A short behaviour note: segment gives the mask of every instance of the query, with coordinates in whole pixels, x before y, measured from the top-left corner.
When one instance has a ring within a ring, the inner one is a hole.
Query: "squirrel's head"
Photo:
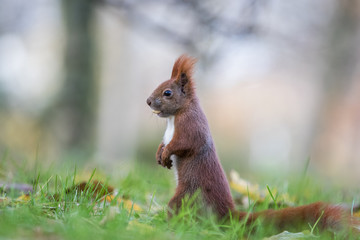
[[[154,113],[161,117],[168,117],[176,114],[180,110],[187,106],[187,104],[195,95],[195,91],[194,84],[192,79],[193,67],[197,60],[186,55],[181,55],[176,61],[173,68],[171,78],[158,86],[147,100],[147,104],[151,107]]]

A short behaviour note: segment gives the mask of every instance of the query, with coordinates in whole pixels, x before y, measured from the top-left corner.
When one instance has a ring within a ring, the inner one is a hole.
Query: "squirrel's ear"
[[[178,80],[179,83],[183,86],[188,83],[189,79],[187,76],[188,75],[184,72],[183,71],[180,75],[179,79]]]
[[[197,60],[194,58],[190,57],[186,55],[181,55],[176,61],[173,68],[171,79],[178,83],[183,87],[188,83],[192,83],[193,68]]]

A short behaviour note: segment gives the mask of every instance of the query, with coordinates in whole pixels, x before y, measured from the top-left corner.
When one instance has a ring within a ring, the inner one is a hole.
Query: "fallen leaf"
[[[122,199],[119,203],[119,199],[118,200],[119,204],[120,203],[123,201],[124,201],[124,207],[128,209],[129,210],[131,210],[131,208],[135,211],[142,211],[142,208],[138,205],[132,202],[131,200],[123,200]]]
[[[113,193],[114,189],[113,187],[105,184],[100,181],[94,180],[90,182],[91,183],[84,181],[79,183],[74,186],[71,187],[66,190],[66,193],[74,192],[75,191],[82,192],[91,191],[89,192],[93,194],[93,197],[101,197],[107,195],[105,194]]]
[[[241,176],[236,172],[237,171],[231,170],[230,175],[230,187],[234,190],[240,193],[245,196],[249,196],[251,200],[262,201],[265,199],[265,192],[266,191],[260,190],[259,185],[255,184],[253,184],[239,177]]]
[[[248,197],[253,201],[260,203],[264,202],[266,200],[265,195],[266,197],[269,193],[267,189],[260,189],[259,185],[257,184],[253,184],[246,180],[241,178],[239,174],[235,171],[231,169],[230,176],[230,187],[234,190],[240,193],[243,197],[241,201],[241,203],[246,207],[250,207],[248,206],[247,206],[249,201]],[[282,194],[278,195],[276,189],[271,189],[272,193],[275,197],[277,194],[277,203],[282,205],[283,206],[294,206],[294,198],[292,197],[287,193]],[[273,202],[273,200],[270,201]]]
[[[17,201],[24,202],[28,202],[31,198],[29,194],[24,194],[20,196],[15,200]]]
[[[122,197],[117,197],[113,195],[107,195],[101,200],[106,202],[111,203],[115,198],[118,205],[119,205],[123,202],[126,209],[130,211],[132,208],[135,211],[142,211],[142,209],[138,204],[134,203],[130,200],[121,198]]]

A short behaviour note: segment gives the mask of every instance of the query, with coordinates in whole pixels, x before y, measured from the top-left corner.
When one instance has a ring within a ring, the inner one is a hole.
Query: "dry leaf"
[[[255,201],[259,203],[264,202],[266,198],[265,198],[269,193],[267,189],[260,189],[259,185],[257,184],[253,184],[241,178],[237,172],[233,170],[231,170],[230,175],[230,187],[234,190],[242,194],[243,195],[242,204],[246,207],[248,207],[248,197],[250,197],[250,200]],[[289,206],[293,206],[294,204],[294,198],[290,197],[288,193],[283,193],[285,194],[278,195],[277,198],[277,202],[283,204],[281,205]],[[277,190],[275,189],[271,189],[272,193],[275,197],[277,194]]]
[[[251,200],[262,201],[264,200],[265,192],[260,190],[259,185],[255,184],[251,184],[251,183],[241,178],[237,172],[233,170],[231,170],[230,175],[230,187],[234,190],[240,193],[245,196],[249,196]]]
[[[16,201],[27,202],[31,199],[31,198],[29,194],[24,194],[20,196],[16,199]]]
[[[111,186],[103,184],[101,181],[93,180],[91,183],[84,181],[75,185],[71,187],[66,190],[66,193],[69,193],[75,191],[82,192],[89,191],[93,194],[93,198],[94,197],[98,196],[101,197],[114,191],[114,188]]]
[[[120,205],[123,201],[124,203],[124,207],[128,210],[130,211],[132,209],[137,212],[142,211],[142,209],[138,204],[134,203],[130,200],[117,197],[113,195],[108,195],[104,197],[102,201],[104,201],[104,200],[109,203],[116,199],[117,204]]]

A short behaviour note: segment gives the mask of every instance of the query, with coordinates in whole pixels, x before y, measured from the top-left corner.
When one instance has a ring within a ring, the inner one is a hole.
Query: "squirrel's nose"
[[[151,101],[149,97],[146,101],[149,106],[151,105]]]

